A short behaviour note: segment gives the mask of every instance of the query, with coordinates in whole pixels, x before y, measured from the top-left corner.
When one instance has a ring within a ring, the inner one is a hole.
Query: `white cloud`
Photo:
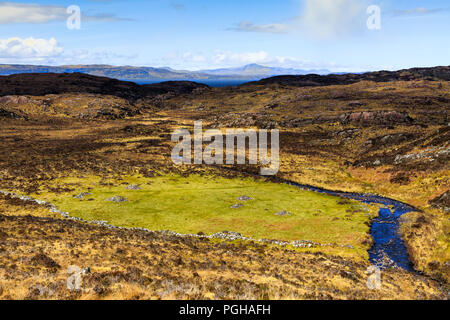
[[[31,62],[48,61],[48,60],[59,56],[63,53],[63,49],[54,38],[48,39],[36,39],[32,37],[24,39],[14,37],[16,38],[0,39],[0,59],[4,61],[14,60],[15,61]]]
[[[346,35],[359,29],[364,30],[367,17],[366,10],[369,4],[369,0],[304,0],[302,11],[299,15],[292,18],[283,23],[277,23],[258,25],[249,22],[243,21],[236,27],[229,29],[236,31],[249,32],[284,33],[300,33],[310,35],[316,38],[328,38]]]
[[[235,53],[229,51],[225,52],[216,52],[212,58],[212,62],[217,65],[238,65],[254,63],[265,63],[271,60],[268,53],[264,51],[254,52],[239,53]]]
[[[244,32],[256,32],[273,33],[277,34],[278,33],[285,33],[289,30],[289,26],[287,24],[277,23],[279,24],[274,24],[256,25],[250,22],[242,21],[239,25],[233,28],[229,29],[232,30]]]
[[[264,51],[239,53],[228,51],[216,51],[205,54],[200,52],[194,53],[187,51],[183,53],[173,52],[167,54],[161,59],[163,64],[169,64],[176,68],[188,68],[192,70],[196,70],[208,68],[235,66],[240,66],[253,63],[267,63],[274,60],[268,53]]]
[[[301,60],[291,57],[287,57],[272,55],[262,49],[261,51],[249,52],[217,51],[211,52],[206,54],[202,53],[193,54],[188,51],[182,54],[175,52],[168,53],[156,64],[163,66],[169,65],[175,69],[203,70],[208,69],[238,67],[249,64],[257,64],[274,67],[302,69],[306,70],[315,69],[327,69],[335,71],[344,71],[349,68],[337,65],[332,62],[323,63],[305,60]]]
[[[299,25],[302,29],[306,29],[312,35],[322,38],[330,38],[334,36],[338,36],[345,35],[359,28],[363,29],[367,18],[366,11],[368,4],[366,0],[305,0],[305,5],[303,13],[299,20]]]
[[[217,52],[214,53],[209,60],[211,65],[218,67],[238,67],[249,64],[259,64],[272,67],[289,68],[309,70],[312,69],[328,69],[339,70],[346,67],[339,66],[332,62],[324,63],[306,60],[302,60],[292,57],[274,56],[265,51],[251,52],[237,53],[229,51],[223,52]]]
[[[60,59],[57,60],[58,64],[101,64],[124,65],[128,65],[134,60],[138,58],[138,54],[129,54],[131,55],[117,53],[105,50],[101,51],[79,50],[75,50],[63,54]]]
[[[66,12],[67,8],[62,6],[51,5],[28,4],[7,2],[0,2],[0,24],[27,23],[33,23],[37,24],[42,23],[46,23],[54,21],[65,21],[70,15]],[[121,20],[127,20],[111,14],[88,15],[82,14],[82,21],[101,21],[105,22]]]
[[[199,53],[198,54],[194,54],[190,52],[185,52],[182,57],[183,60],[187,62],[201,63],[207,61],[207,58],[203,55]]]
[[[105,50],[101,51],[85,50],[80,50],[66,51],[58,42],[55,38],[45,39],[37,39],[30,37],[25,39],[15,37],[6,39],[0,39],[0,63],[11,64],[35,64],[52,65],[75,64],[114,64],[121,65],[128,64],[132,61],[138,58],[137,54],[131,55],[121,54]]]
[[[56,6],[43,6],[31,4],[28,5],[24,4],[18,4],[7,2],[2,2],[0,5],[0,23],[4,24],[13,23],[19,23],[23,22],[32,23],[42,23],[60,19],[63,14],[67,16],[64,11],[62,7]]]

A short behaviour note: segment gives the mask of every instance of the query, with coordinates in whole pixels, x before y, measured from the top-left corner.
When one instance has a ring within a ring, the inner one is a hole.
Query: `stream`
[[[380,209],[378,218],[372,221],[371,231],[371,235],[375,243],[368,252],[370,261],[372,264],[382,268],[390,267],[395,265],[403,269],[410,271],[415,271],[411,262],[410,262],[406,247],[399,233],[399,218],[404,214],[414,211],[418,211],[417,209],[407,204],[391,199],[375,195],[333,191],[306,185],[299,184],[294,182],[287,181],[286,183],[303,189],[359,201],[368,204],[380,204],[384,206]]]

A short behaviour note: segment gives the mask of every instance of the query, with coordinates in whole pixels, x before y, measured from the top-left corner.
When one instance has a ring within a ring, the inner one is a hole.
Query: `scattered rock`
[[[417,153],[413,153],[405,155],[397,155],[393,163],[397,165],[407,162],[424,159],[432,162],[438,159],[442,159],[443,161],[447,160],[450,156],[450,149],[446,146],[442,146],[440,147],[431,147],[425,150],[423,150]]]
[[[381,254],[379,258],[375,260],[375,266],[379,267],[381,269],[397,269],[399,268],[397,264],[388,256],[383,252],[378,252],[381,253]]]
[[[236,199],[239,201],[249,201],[254,199],[250,197],[243,195],[245,196],[242,196]]]
[[[107,201],[118,203],[122,202],[126,202],[129,200],[124,197],[120,196],[116,196],[112,197],[106,200]]]
[[[402,123],[408,124],[413,122],[413,120],[407,113],[403,113],[395,111],[368,111],[364,112],[349,113],[341,115],[339,119],[342,124],[348,124],[373,125],[389,125],[393,124]]]
[[[275,215],[282,216],[290,216],[291,214],[290,212],[286,211],[283,211],[275,213]]]
[[[93,194],[90,193],[85,192],[81,193],[77,195],[74,196],[75,199],[80,199],[80,200],[84,199],[84,197],[91,195]]]
[[[408,140],[408,138],[406,135],[402,134],[396,134],[394,135],[388,135],[384,136],[380,139],[380,143],[384,144],[382,145],[391,144],[398,144]]]
[[[210,236],[213,238],[223,239],[232,240],[241,239],[243,238],[242,234],[236,232],[226,231],[221,231],[223,232],[216,233]]]
[[[270,119],[270,117],[265,113],[243,113],[245,114],[237,113],[231,113],[223,116],[217,117],[214,120],[215,124],[211,126],[215,128],[226,127],[251,127],[256,126],[263,129],[273,129],[279,126],[279,123]]]
[[[351,138],[357,133],[361,130],[358,129],[349,129],[345,130],[333,133],[335,134],[335,135],[341,138]]]
[[[241,208],[245,205],[241,204],[236,204],[234,205],[233,205],[229,208],[236,209]]]
[[[128,190],[141,190],[141,187],[138,185],[132,184],[130,185],[129,185],[125,188]]]

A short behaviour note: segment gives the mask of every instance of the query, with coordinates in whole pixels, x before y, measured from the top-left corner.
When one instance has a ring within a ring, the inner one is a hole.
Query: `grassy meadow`
[[[169,230],[181,233],[203,233],[210,234],[226,230],[240,233],[256,239],[307,240],[325,244],[333,244],[352,245],[363,253],[367,248],[362,244],[369,233],[370,214],[360,203],[303,190],[292,186],[248,178],[232,179],[194,175],[183,177],[175,175],[168,175],[151,178],[133,176],[120,179],[102,180],[97,177],[66,178],[55,181],[57,185],[73,190],[57,194],[44,191],[34,196],[40,199],[50,201],[60,209],[85,220],[101,220],[117,226],[130,227],[143,227],[153,230]],[[115,196],[125,197],[128,201],[117,203],[106,200]],[[73,196],[83,192],[92,193],[79,200]],[[127,190],[129,184],[137,184],[142,190]],[[275,214],[285,210],[291,215],[280,216]],[[246,201],[238,201],[242,195],[253,199]],[[237,204],[244,205],[239,208],[230,208]]]

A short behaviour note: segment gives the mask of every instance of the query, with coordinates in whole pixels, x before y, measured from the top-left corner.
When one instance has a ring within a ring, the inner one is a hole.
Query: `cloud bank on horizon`
[[[254,63],[279,67],[303,69],[328,69],[334,71],[357,71],[383,69],[397,69],[416,66],[448,65],[448,57],[450,53],[450,18],[450,11],[445,0],[422,1],[418,0],[283,0],[277,1],[257,0],[217,2],[201,0],[180,1],[162,0],[149,1],[95,0],[79,0],[72,3],[81,9],[81,29],[69,30],[65,24],[69,16],[67,8],[50,0],[29,2],[0,2],[0,64],[104,64],[149,66],[196,70],[238,66]],[[367,7],[374,4],[381,8],[381,30],[369,30],[366,23],[368,16]]]

